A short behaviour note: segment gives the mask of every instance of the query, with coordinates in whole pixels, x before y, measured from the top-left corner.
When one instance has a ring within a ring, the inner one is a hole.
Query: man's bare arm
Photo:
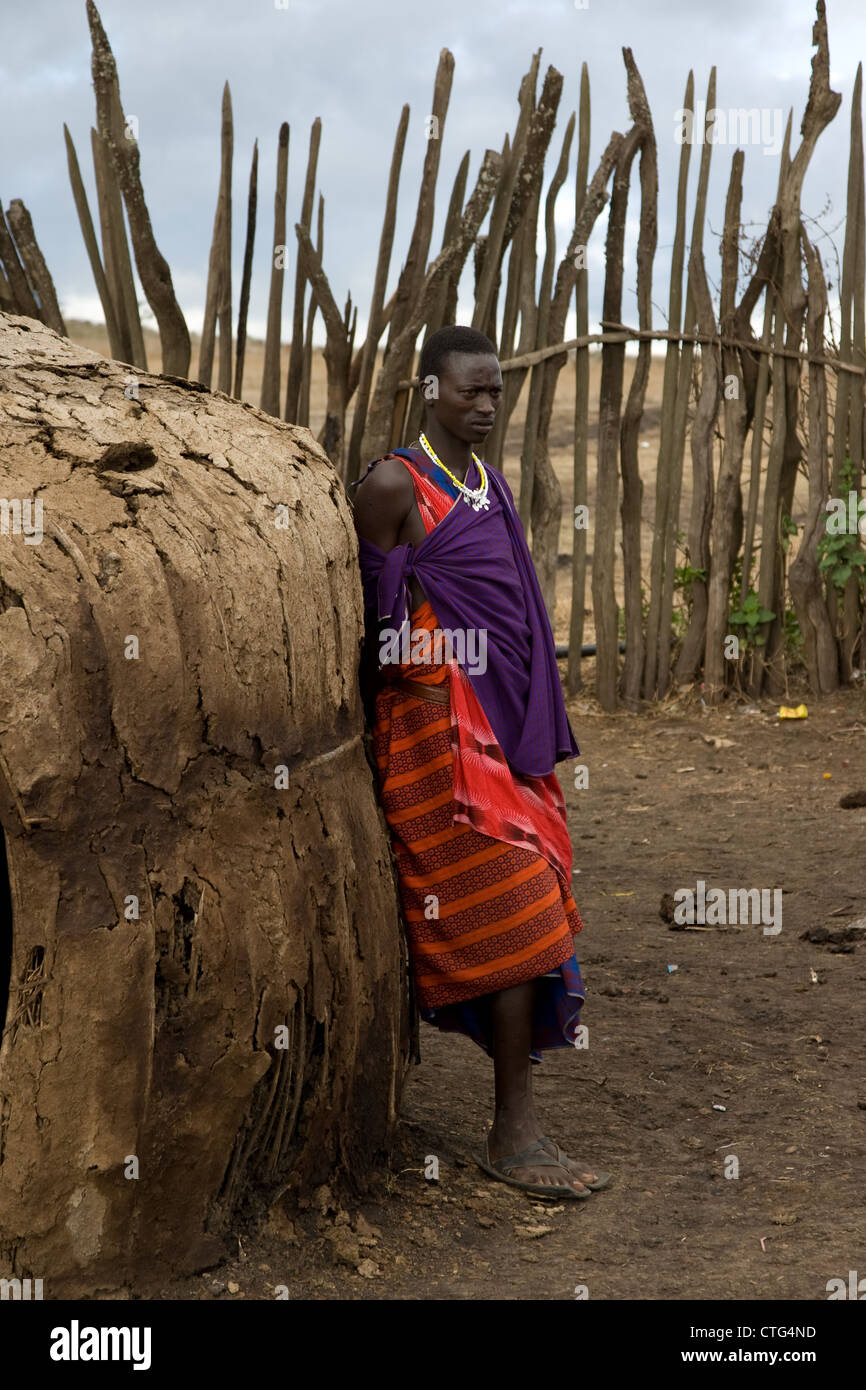
[[[401,530],[415,501],[412,479],[404,465],[398,459],[384,458],[355,490],[353,514],[357,533],[387,553],[398,544]]]

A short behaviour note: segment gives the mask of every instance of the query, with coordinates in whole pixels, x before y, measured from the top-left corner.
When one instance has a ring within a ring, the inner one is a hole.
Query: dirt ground
[[[583,1202],[540,1202],[489,1180],[472,1162],[492,1113],[492,1064],[471,1041],[421,1026],[422,1059],[407,1084],[390,1170],[376,1175],[371,1200],[345,1208],[326,1188],[301,1212],[275,1211],[264,1230],[237,1233],[237,1257],[197,1278],[168,1283],[160,1297],[175,1299],[543,1299],[762,1299],[825,1300],[827,1280],[866,1270],[862,1185],[866,1162],[866,1063],[862,1002],[866,977],[866,808],[841,809],[840,796],[866,788],[866,695],[862,685],[817,704],[793,674],[786,704],[807,703],[807,720],[778,720],[778,702],[733,698],[719,709],[706,709],[695,686],[641,715],[604,715],[593,700],[593,661],[588,660],[583,694],[568,704],[590,787],[575,791],[568,763],[562,773],[574,853],[574,894],[586,926],[576,945],[587,989],[588,1049],[549,1052],[535,1073],[538,1110],[546,1131],[576,1158],[615,1174],[615,1186]],[[660,915],[661,898],[703,880],[710,887],[782,889],[782,931],[768,936],[758,924],[676,930]],[[562,373],[551,443],[566,502],[560,550],[569,551],[572,369]],[[641,443],[654,463],[662,365],[655,359]],[[523,405],[509,428],[505,472],[516,480]],[[643,507],[644,559],[648,560],[654,492],[647,466]],[[563,569],[556,616],[557,640],[567,636],[567,569]],[[74,339],[103,352],[104,330],[76,324]],[[325,400],[320,358],[312,382],[313,426]],[[251,343],[247,379],[258,386],[257,345]],[[439,1182],[424,1178],[430,1155],[439,1160]],[[590,436],[590,500],[594,489],[594,439]],[[688,517],[687,461],[682,516]]]
[[[273,1298],[281,1285],[292,1299],[573,1299],[582,1285],[591,1299],[827,1299],[826,1281],[866,1267],[862,1185],[866,1162],[866,1065],[862,1003],[866,978],[866,809],[841,809],[840,796],[866,787],[866,705],[862,693],[845,692],[799,721],[779,720],[771,703],[708,710],[694,689],[650,716],[603,716],[588,698],[569,708],[589,777],[588,789],[566,789],[575,865],[574,891],[586,928],[575,941],[587,989],[588,1049],[550,1052],[534,1072],[538,1109],[546,1131],[575,1157],[615,1173],[615,1185],[583,1202],[542,1202],[489,1180],[471,1161],[491,1115],[492,1064],[471,1041],[421,1025],[422,1062],[409,1077],[391,1169],[377,1176],[372,1200],[344,1211],[326,1189],[301,1213],[276,1213],[263,1233],[239,1237],[238,1258],[197,1278],[165,1286],[162,1298]],[[661,898],[702,878],[709,887],[782,888],[782,931],[766,936],[760,924],[675,930],[660,915]],[[439,1159],[439,1183],[424,1179],[429,1155]],[[824,927],[825,941],[803,940],[803,932]],[[739,1178],[725,1178],[732,1154],[739,1162]]]

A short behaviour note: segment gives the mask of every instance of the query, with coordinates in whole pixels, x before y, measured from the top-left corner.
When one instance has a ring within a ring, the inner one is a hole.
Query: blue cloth
[[[426,455],[414,450],[398,448],[391,452],[409,460],[418,471],[422,471],[432,478],[442,491],[455,500],[461,496],[460,490],[450,479],[443,469],[437,467]]]
[[[585,993],[578,961],[574,953],[571,958],[555,971],[536,980],[535,1007],[532,1026],[530,1057],[533,1062],[541,1063],[541,1051],[575,1045],[578,1033],[581,1007],[585,1001]],[[492,1024],[490,1004],[491,996],[486,995],[434,1010],[419,1009],[421,1018],[443,1031],[464,1033],[492,1057]]]

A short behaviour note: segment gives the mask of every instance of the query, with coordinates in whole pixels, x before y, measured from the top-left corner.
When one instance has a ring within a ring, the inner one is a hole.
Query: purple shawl
[[[523,529],[508,485],[500,470],[485,464],[491,482],[488,511],[474,512],[461,498],[418,546],[402,544],[387,552],[359,536],[359,555],[368,621],[368,641],[380,626],[400,631],[410,615],[408,575],[415,575],[442,629],[487,631],[487,668],[484,674],[466,672],[510,767],[523,775],[546,776],[557,762],[580,754],[566,713],[550,624]]]

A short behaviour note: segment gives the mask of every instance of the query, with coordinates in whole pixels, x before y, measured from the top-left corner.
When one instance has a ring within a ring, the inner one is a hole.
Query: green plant
[[[852,533],[848,530],[840,534],[831,533],[828,529],[832,518],[828,516],[825,521],[825,533],[817,543],[818,567],[835,589],[840,592],[844,590],[852,573],[857,572],[860,586],[866,586],[866,557],[859,543],[859,531]],[[840,484],[844,495],[855,489],[854,465],[848,457],[840,471]]]
[[[741,598],[743,555],[739,553],[734,562],[731,575],[730,600],[731,608],[738,608]]]
[[[706,569],[692,566],[688,562],[674,568],[674,594],[679,595],[680,601],[674,603],[672,610],[672,621],[675,637],[678,639],[683,636],[689,624],[692,606],[691,590],[695,579],[706,579]]]
[[[690,619],[692,604],[691,591],[695,580],[705,580],[707,576],[705,568],[690,566],[688,546],[683,544],[686,533],[677,531],[677,547],[682,550],[685,558],[683,564],[675,566],[673,587],[675,599],[672,610],[672,624],[674,637],[677,641],[684,635]]]
[[[789,604],[784,607],[782,634],[785,650],[792,656],[800,656],[803,646],[803,639],[795,607]],[[781,519],[781,546],[786,559],[786,577],[783,591],[787,593],[787,563],[790,555],[793,538],[798,534],[798,528],[789,515],[783,513]]]
[[[675,568],[674,587],[675,591],[680,591],[685,599],[690,602],[692,585],[696,579],[706,579],[706,569],[701,567],[693,567],[686,563]]]
[[[783,638],[785,647],[791,655],[799,655],[803,648],[803,638],[796,612],[793,606],[787,606],[784,611],[783,624]]]
[[[843,592],[849,578],[854,571],[859,571],[860,584],[866,584],[866,577],[863,572],[866,565],[866,556],[860,548],[855,537],[849,533],[838,535],[823,535],[817,546],[819,558],[818,567],[826,576],[835,589]]]
[[[775,613],[763,607],[755,590],[750,590],[747,596],[736,609],[729,611],[729,621],[732,627],[739,628],[747,649],[762,646],[766,640],[759,628],[776,617]]]

